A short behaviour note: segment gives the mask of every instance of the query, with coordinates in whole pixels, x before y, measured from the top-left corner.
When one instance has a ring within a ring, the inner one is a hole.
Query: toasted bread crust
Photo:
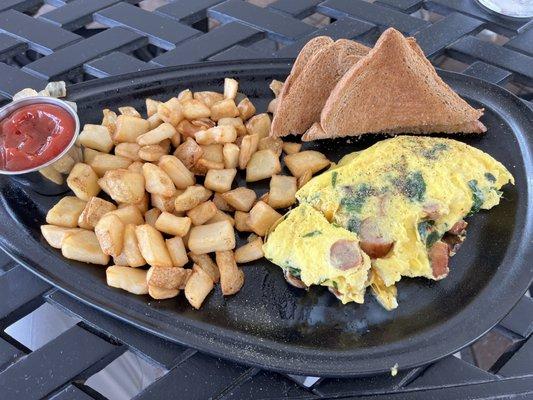
[[[401,132],[418,133],[444,132],[449,133],[461,132],[465,133],[472,132],[481,133],[486,129],[478,120],[484,111],[472,108],[451,89],[438,75],[413,38],[407,39],[399,32],[391,28],[383,33],[373,49],[343,76],[332,91],[321,113],[320,123],[324,133],[320,133],[316,130],[305,136],[304,140],[311,140],[329,137],[356,136],[366,133],[397,133]]]

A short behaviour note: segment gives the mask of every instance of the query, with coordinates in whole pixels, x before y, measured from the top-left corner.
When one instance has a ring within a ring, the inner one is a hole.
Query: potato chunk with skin
[[[76,163],[67,178],[67,184],[77,197],[86,201],[99,193],[101,189],[98,183],[98,176],[89,165],[82,163]]]
[[[136,143],[137,137],[149,131],[150,126],[148,121],[138,117],[126,115],[121,115],[117,117],[115,130],[112,138],[115,143],[129,142],[130,143]]]
[[[143,174],[145,181],[146,192],[159,194],[166,197],[174,196],[176,190],[175,186],[170,178],[162,169],[155,165],[146,162],[143,166]]]
[[[281,165],[278,156],[270,150],[261,150],[254,153],[251,158],[246,167],[246,182],[253,182],[268,178],[281,172]]]
[[[182,267],[186,265],[189,261],[183,240],[181,237],[177,236],[170,239],[166,239],[165,242],[171,258],[174,267]]]
[[[223,157],[224,167],[227,169],[237,168],[239,164],[239,157],[240,149],[236,144],[232,143],[226,143],[223,147]]]
[[[49,245],[54,248],[60,249],[65,238],[74,233],[82,231],[82,229],[76,228],[68,228],[52,225],[41,225],[40,229],[43,236]]]
[[[151,267],[148,271],[146,276],[147,282],[149,286],[154,286],[166,289],[178,289],[185,283],[188,278],[188,275],[185,269],[181,268],[171,267]]]
[[[172,261],[169,254],[163,237],[160,232],[153,227],[147,224],[135,227],[135,231],[139,246],[140,251],[143,257],[150,266],[171,267],[173,266]]]
[[[238,292],[244,284],[244,275],[243,271],[239,269],[236,263],[233,252],[231,251],[216,251],[216,262],[220,272],[220,283],[223,296],[232,295]]]
[[[218,283],[220,278],[219,270],[217,265],[211,258],[208,254],[197,254],[190,252],[189,256],[194,263],[196,265],[202,269],[210,276],[214,283]]]
[[[274,208],[285,208],[290,206],[295,203],[296,199],[295,196],[297,189],[297,178],[290,176],[273,175],[271,179],[270,184],[270,188],[268,200],[269,205]]]
[[[254,116],[256,112],[256,109],[252,102],[247,98],[243,98],[239,103],[237,107],[238,108],[240,117],[245,121]]]
[[[111,211],[116,210],[116,206],[110,202],[104,200],[97,197],[91,197],[86,204],[84,209],[80,215],[78,219],[78,226],[82,228],[92,230],[103,216]]]
[[[196,226],[192,227],[190,233],[188,241],[188,246],[191,251],[197,254],[202,254],[219,251],[231,250],[235,248],[235,236],[233,227],[229,221],[223,221],[212,224]]]
[[[271,207],[267,204],[262,201],[258,201],[250,211],[247,221],[247,225],[251,228],[253,232],[260,236],[264,236],[270,228],[282,215],[277,212]]]
[[[180,212],[187,211],[206,201],[211,197],[212,193],[211,191],[200,185],[196,185],[194,186],[190,186],[182,193],[176,197],[175,202],[175,211]]]
[[[252,135],[247,135],[242,138],[242,142],[240,147],[239,160],[239,169],[245,169],[248,163],[252,156],[257,150],[259,141],[259,137],[256,133]]]
[[[225,99],[215,103],[211,107],[211,119],[216,122],[222,118],[231,118],[239,116],[239,111],[233,99]]]
[[[139,249],[137,238],[135,232],[135,225],[131,224],[126,224],[124,230],[124,240],[123,247],[122,251],[117,257],[125,260],[125,265],[132,267],[139,267],[147,264],[141,253]]]
[[[46,221],[48,224],[60,226],[73,228],[77,227],[77,224],[79,217],[85,208],[86,202],[73,196],[66,196],[59,200],[48,212],[46,217]]]
[[[188,217],[179,217],[174,215],[167,212],[162,212],[157,219],[155,223],[155,227],[160,231],[174,236],[178,236],[182,237],[186,235],[189,230],[191,226],[191,219]]]
[[[246,244],[236,249],[234,254],[236,263],[245,263],[257,260],[263,257],[264,253],[262,248],[263,244],[263,240],[259,237],[257,237]]]
[[[214,286],[214,283],[207,273],[198,266],[194,265],[192,274],[188,280],[185,289],[185,296],[189,302],[194,308],[199,309],[201,305],[207,296],[212,290]]]
[[[256,192],[250,189],[243,187],[239,187],[235,189],[222,194],[222,198],[232,207],[236,210],[242,211],[246,212],[250,210],[254,203],[257,197]]]
[[[124,169],[117,169],[106,172],[103,178],[99,179],[98,183],[105,192],[115,201],[121,203],[136,204],[143,200],[145,192],[145,180],[142,174],[137,173]]]
[[[97,237],[94,232],[86,230],[81,230],[66,237],[63,241],[61,249],[63,257],[70,259],[87,263],[103,265],[107,265],[109,261],[110,257],[101,250]]]
[[[273,151],[278,157],[281,155],[282,151],[282,147],[283,143],[281,139],[276,137],[267,137],[260,139],[258,146],[258,150],[266,150],[268,149]]]
[[[304,174],[308,169],[313,174],[323,169],[332,163],[327,159],[325,155],[319,152],[311,150],[307,150],[285,156],[284,160],[287,167],[290,171],[292,175],[298,178]]]
[[[231,169],[208,170],[204,183],[206,188],[216,192],[223,193],[231,190],[232,184],[237,172],[235,168]]]
[[[187,212],[187,215],[190,219],[194,225],[201,225],[205,223],[209,220],[216,215],[217,209],[216,205],[211,201],[207,201],[200,204]]]
[[[108,286],[118,288],[129,292],[138,295],[148,294],[148,286],[146,278],[147,271],[138,269],[134,269],[129,267],[113,265],[106,269],[106,281]]]
[[[101,125],[86,124],[83,129],[80,133],[77,139],[77,143],[89,148],[105,153],[109,153],[113,147],[113,143],[109,129],[105,126]]]
[[[235,141],[237,137],[237,133],[235,127],[231,125],[221,125],[223,126],[218,126],[205,130],[201,130],[195,133],[195,138],[197,143],[201,145],[207,145],[217,143],[231,143]]]
[[[197,162],[202,156],[203,152],[202,148],[198,145],[194,139],[189,137],[175,150],[174,154],[183,164],[187,169],[191,169]]]
[[[177,157],[169,155],[163,155],[159,160],[158,166],[168,175],[174,184],[177,189],[184,189],[195,184],[195,176]]]
[[[122,252],[124,240],[124,232],[125,226],[121,219],[114,214],[107,214],[99,220],[95,227],[95,233],[101,248],[104,253],[113,256],[117,256]]]
[[[269,136],[271,123],[269,115],[266,113],[261,113],[263,114],[258,114],[249,119],[246,124],[246,128],[249,134],[257,134],[260,139]]]

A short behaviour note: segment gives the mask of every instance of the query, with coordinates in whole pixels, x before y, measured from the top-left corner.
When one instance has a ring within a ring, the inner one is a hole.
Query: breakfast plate
[[[532,249],[533,212],[531,208],[533,167],[532,160],[532,128],[533,112],[519,99],[500,87],[461,74],[439,71],[439,75],[462,97],[475,107],[486,109],[482,121],[487,128],[487,134],[454,137],[486,152],[501,162],[515,177],[515,186],[507,186],[501,204],[489,212],[482,212],[470,221],[468,239],[450,264],[450,274],[445,280],[434,282],[418,278],[401,281],[398,286],[400,308],[387,312],[368,293],[366,303],[342,305],[325,288],[313,287],[307,292],[288,286],[278,268],[264,259],[243,265],[245,285],[234,297],[223,298],[218,287],[199,310],[192,309],[183,297],[160,301],[130,294],[104,285],[106,268],[63,259],[59,251],[49,247],[41,236],[39,228],[51,206],[57,202],[58,197],[39,195],[4,176],[0,177],[0,246],[15,259],[41,277],[82,301],[151,333],[214,355],[265,368],[292,373],[322,376],[355,376],[385,372],[397,364],[400,370],[427,363],[452,353],[475,340],[504,317],[528,288],[533,278]],[[225,77],[233,77],[239,81],[239,90],[247,95],[260,111],[264,111],[272,98],[269,85],[272,79],[285,80],[291,65],[286,59],[272,62],[259,61],[210,63],[131,74],[75,85],[68,88],[68,100],[76,102],[81,123],[99,123],[102,109],[130,105],[141,109],[145,98],[164,99],[184,89],[221,91]],[[381,136],[366,136],[356,139],[339,139],[306,143],[303,148],[319,150],[334,162],[351,152],[364,149],[385,138]],[[249,185],[260,194],[268,191],[268,183],[259,182]],[[244,243],[244,235],[237,240]]]

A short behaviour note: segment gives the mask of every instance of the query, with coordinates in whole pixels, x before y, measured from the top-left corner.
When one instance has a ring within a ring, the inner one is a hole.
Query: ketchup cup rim
[[[24,106],[36,104],[52,104],[60,107],[69,113],[75,124],[74,130],[71,141],[69,143],[57,156],[39,165],[28,169],[13,171],[5,170],[0,168],[0,175],[20,175],[37,171],[54,163],[63,157],[72,147],[75,143],[79,134],[80,124],[78,114],[69,104],[62,100],[54,97],[44,96],[33,96],[16,100],[0,108],[0,121],[2,120]]]

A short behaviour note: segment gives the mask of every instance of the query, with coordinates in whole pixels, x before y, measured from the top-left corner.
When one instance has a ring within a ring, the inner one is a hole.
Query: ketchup
[[[25,106],[15,111],[0,122],[0,169],[10,171],[20,171],[33,168],[46,163],[54,158],[68,146],[72,139],[75,129],[75,121],[67,111],[56,105],[42,103]]]

